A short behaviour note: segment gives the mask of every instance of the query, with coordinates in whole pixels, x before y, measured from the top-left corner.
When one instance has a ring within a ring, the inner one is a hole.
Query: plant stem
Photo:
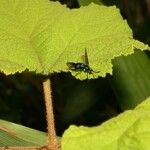
[[[47,80],[43,82],[44,98],[45,98],[46,112],[47,125],[48,131],[48,143],[47,148],[51,150],[58,150],[58,146],[59,147],[56,135],[55,128],[54,117],[53,110],[52,97],[51,92],[52,94],[51,85],[50,79],[47,79]]]

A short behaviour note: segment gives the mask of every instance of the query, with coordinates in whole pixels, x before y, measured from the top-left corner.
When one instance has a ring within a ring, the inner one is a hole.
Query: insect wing
[[[87,53],[87,49],[85,49],[84,62],[85,64],[89,65],[88,54]]]

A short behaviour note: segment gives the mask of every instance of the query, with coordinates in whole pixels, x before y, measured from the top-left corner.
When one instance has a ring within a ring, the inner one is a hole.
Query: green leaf
[[[114,118],[107,121],[100,126],[90,128],[81,126],[80,127],[74,126],[70,126],[68,130],[66,130],[63,136],[62,141],[62,150],[115,150],[130,150],[128,149],[135,150],[149,150],[150,132],[150,97],[138,106],[133,110],[127,111]]]
[[[72,91],[68,93],[68,98],[67,95],[65,100],[66,102],[63,108],[63,112],[61,114],[61,121],[64,123],[68,123],[72,122],[77,118],[83,114],[89,109],[92,107],[95,102],[95,97],[94,93],[95,89],[92,86],[92,85],[85,82],[86,83],[79,84],[76,86],[75,84]],[[81,109],[76,109],[79,108]]]
[[[89,3],[93,3],[97,4],[102,5],[102,2],[99,0],[85,0],[87,1],[83,0],[78,0],[79,5],[81,6],[85,6],[91,4]]]
[[[11,147],[18,146],[42,146],[47,144],[47,137],[46,133],[29,128],[6,121],[2,120],[0,120],[0,147],[9,146],[13,146]]]
[[[150,68],[149,70],[150,64],[150,60],[147,55],[144,52],[138,51],[133,54],[129,56],[125,57],[120,57],[114,60],[113,63],[113,75],[111,79],[113,87],[113,89],[115,92],[119,103],[122,109],[122,110],[134,108],[138,104],[146,98],[150,96]]]
[[[89,6],[71,10],[63,6],[56,2],[51,2],[48,0],[24,0],[26,1],[18,0],[0,0],[0,70],[6,74],[12,74],[17,72],[21,72],[25,70],[34,71],[38,73],[48,74],[54,72],[69,71],[66,62],[81,62],[81,57],[84,53],[85,47],[87,50],[89,58],[90,66],[94,71],[98,71],[100,73],[90,74],[88,78],[91,78],[100,76],[105,77],[106,73],[112,74],[112,65],[111,60],[115,57],[122,55],[127,55],[133,53],[135,48],[143,50],[149,47],[138,41],[133,39],[132,32],[127,23],[121,16],[118,9],[115,6],[111,7],[101,6],[94,4],[90,4]],[[82,79],[87,78],[87,74],[83,72],[76,77]],[[77,73],[71,72],[75,75]]]

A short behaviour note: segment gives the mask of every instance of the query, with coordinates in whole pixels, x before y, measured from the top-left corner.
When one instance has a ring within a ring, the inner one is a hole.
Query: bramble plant
[[[112,74],[112,60],[120,56],[126,56],[131,54],[138,49],[142,51],[150,48],[143,43],[133,38],[133,34],[127,23],[120,14],[119,9],[114,6],[108,7],[92,3],[87,6],[82,6],[78,9],[69,9],[64,5],[62,5],[57,2],[51,2],[47,0],[23,0],[0,0],[0,69],[5,75],[20,73],[26,70],[40,74],[46,75],[51,74],[54,72],[66,72],[70,71],[76,78],[83,80],[87,78],[86,72],[82,71],[77,76],[75,71],[68,69],[67,62],[71,62],[78,63],[86,48],[88,55],[90,66],[95,72],[88,74],[88,79],[101,77],[105,77],[107,73]],[[150,119],[148,113],[149,105],[149,100],[147,100],[132,111],[125,112],[117,117],[106,122],[100,126],[91,128],[71,126],[64,134],[61,140],[63,150],[86,150],[90,149],[97,150],[101,149],[105,150],[130,149],[128,148],[144,150],[148,149],[148,138],[150,138],[149,129]],[[50,81],[48,80],[43,83],[48,125],[48,143],[46,146],[46,135],[40,132],[23,127],[1,120],[0,123],[0,147],[4,146],[20,148],[19,146],[36,149],[38,147],[56,150],[60,148],[55,133],[53,112],[51,97]],[[4,135],[8,140],[3,139]],[[137,141],[143,139],[140,143]],[[83,4],[81,0],[79,4]],[[14,136],[10,133],[15,133]]]

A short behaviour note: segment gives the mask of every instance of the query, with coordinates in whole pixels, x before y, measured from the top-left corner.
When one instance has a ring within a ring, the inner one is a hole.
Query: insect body
[[[67,66],[68,66],[70,70],[78,72],[84,72],[90,74],[92,74],[94,72],[92,68],[88,65],[87,64],[78,62],[78,63],[71,62],[67,62]]]
[[[93,71],[93,70],[89,65],[88,57],[86,49],[85,50],[84,59],[84,63],[78,62],[77,63],[71,62],[67,62],[67,64],[68,68],[72,71],[79,72],[84,72],[88,74],[86,75],[91,74],[95,72],[95,73],[97,72]]]

